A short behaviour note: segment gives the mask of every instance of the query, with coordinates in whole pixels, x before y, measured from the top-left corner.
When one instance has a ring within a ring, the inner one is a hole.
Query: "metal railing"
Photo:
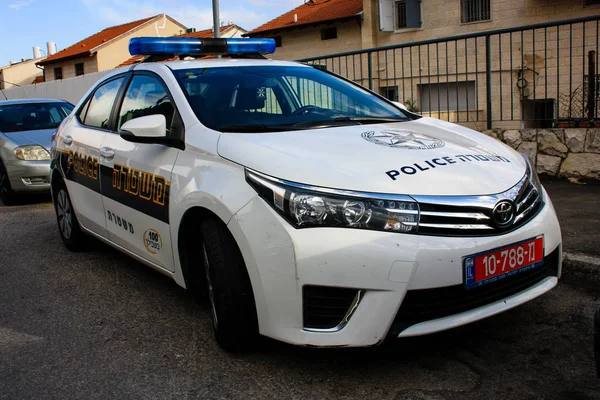
[[[597,69],[600,26],[600,15],[475,33],[301,59],[297,61],[325,66],[329,70],[363,85],[393,100],[403,102],[409,109],[422,114],[483,129],[497,127],[548,127],[589,124],[599,117],[598,73]]]

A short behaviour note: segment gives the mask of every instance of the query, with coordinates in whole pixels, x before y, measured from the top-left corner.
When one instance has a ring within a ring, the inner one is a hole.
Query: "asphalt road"
[[[213,339],[208,304],[196,304],[190,295],[166,278],[100,243],[87,253],[72,253],[64,248],[58,234],[51,205],[44,203],[10,207],[0,206],[0,399],[182,399],[205,398],[302,398],[501,399],[600,399],[600,381],[594,376],[591,337],[594,306],[600,303],[600,293],[562,284],[545,296],[514,310],[469,326],[422,338],[407,339],[379,348],[324,350],[300,348],[265,340],[257,351],[234,356],[220,350]]]

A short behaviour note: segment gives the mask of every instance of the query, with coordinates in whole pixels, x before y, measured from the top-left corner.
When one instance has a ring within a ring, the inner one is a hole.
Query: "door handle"
[[[64,145],[69,146],[72,144],[73,140],[74,139],[70,136],[68,135],[64,137],[63,140]]]
[[[100,153],[101,157],[109,161],[113,159],[115,155],[115,151],[113,149],[105,147],[104,147],[100,149]]]

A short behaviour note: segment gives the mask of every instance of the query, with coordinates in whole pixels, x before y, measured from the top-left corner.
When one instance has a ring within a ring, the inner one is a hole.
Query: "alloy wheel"
[[[213,325],[216,330],[218,326],[218,320],[216,307],[214,294],[214,290],[212,281],[209,261],[205,243],[202,244],[204,263],[204,267],[206,275],[207,284],[208,290],[208,295],[212,313],[213,319]]]
[[[72,220],[73,222],[72,209],[68,196],[64,189],[60,189],[57,196],[57,213],[59,230],[63,236],[67,240],[71,238],[72,230]]]

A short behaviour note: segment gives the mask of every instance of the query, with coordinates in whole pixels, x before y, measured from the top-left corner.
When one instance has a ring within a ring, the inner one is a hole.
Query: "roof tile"
[[[363,0],[312,0],[268,22],[244,35],[245,36],[253,36],[258,34],[281,29],[288,29],[304,25],[347,18],[355,16],[363,11]],[[294,22],[294,15],[297,15],[297,22]]]
[[[158,16],[151,17],[135,21],[120,25],[109,27],[66,48],[60,51],[38,63],[38,65],[43,65],[48,64],[67,58],[89,54],[92,49],[117,37],[153,19]]]

